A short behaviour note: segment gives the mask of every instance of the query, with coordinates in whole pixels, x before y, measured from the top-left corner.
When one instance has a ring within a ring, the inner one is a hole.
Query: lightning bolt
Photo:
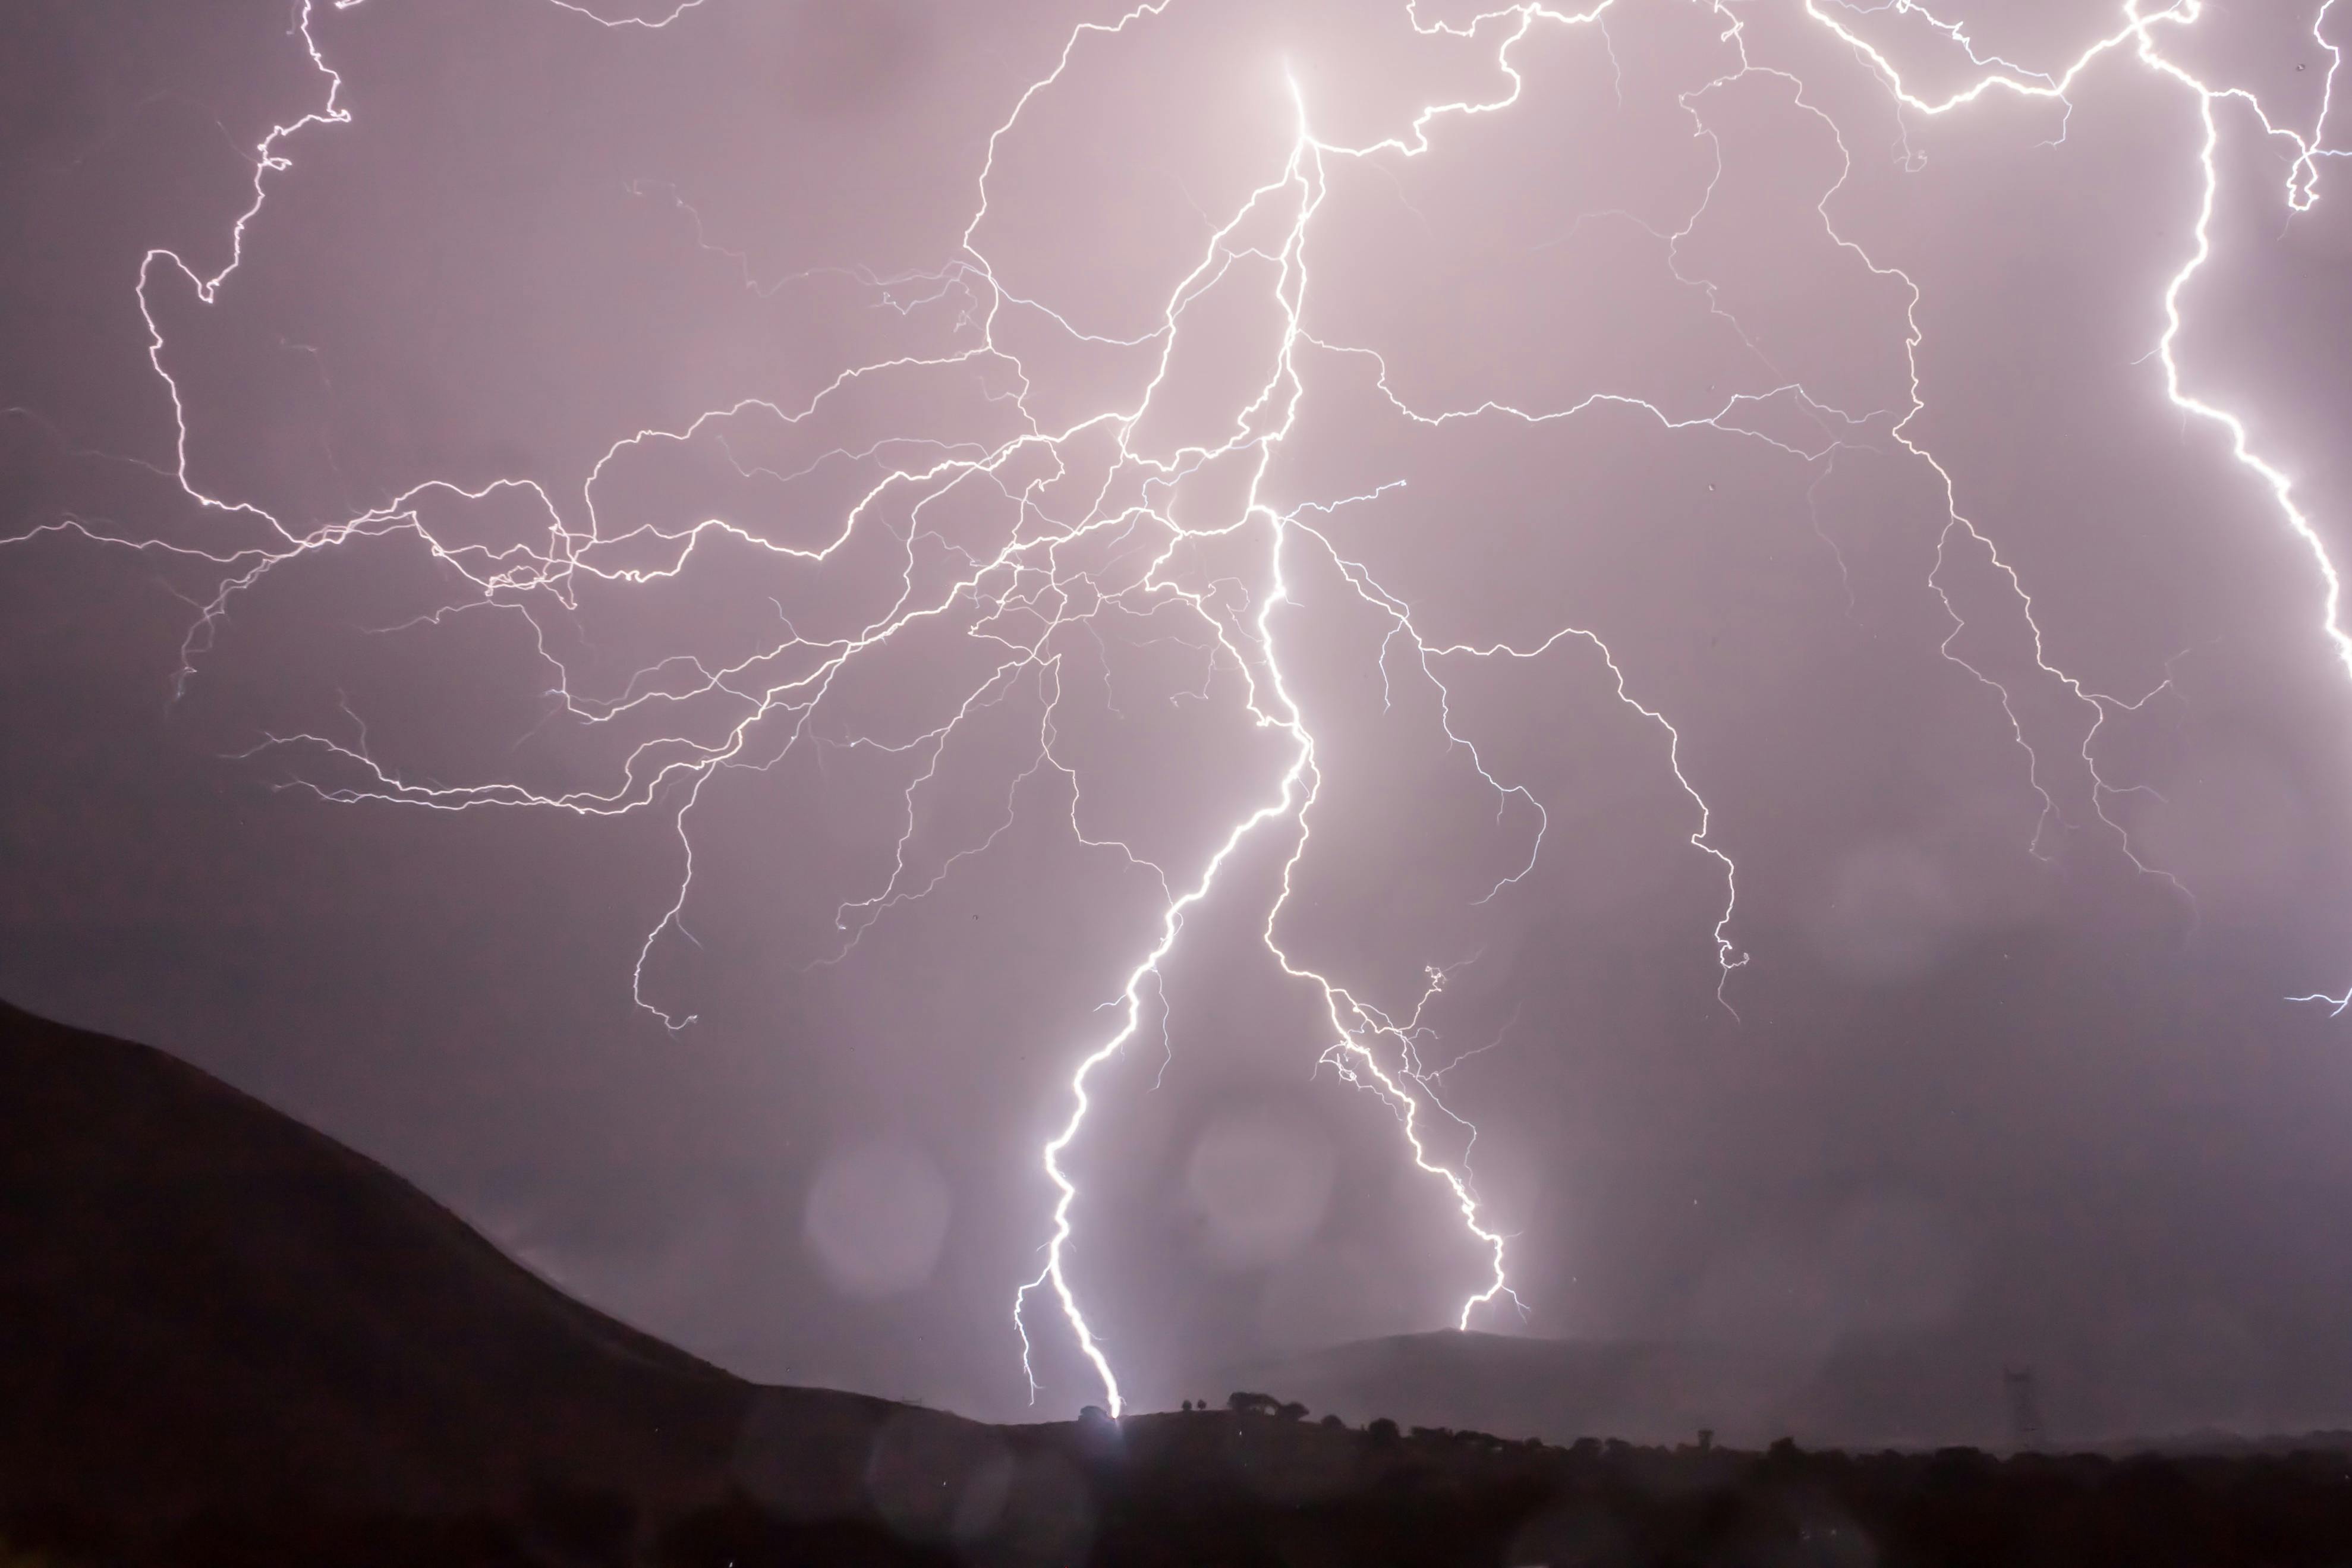
[[[1456,721],[1451,672],[1497,662],[1585,658],[1659,738],[1662,769],[1690,804],[1689,845],[1721,869],[1723,900],[1710,931],[1720,1005],[1748,955],[1735,942],[1738,869],[1684,759],[1683,734],[1593,629],[1568,625],[1525,643],[1426,631],[1412,603],[1349,550],[1341,523],[1397,487],[1297,502],[1267,494],[1268,473],[1319,372],[1366,374],[1398,417],[1427,428],[1475,420],[1549,426],[1603,408],[1757,443],[1822,480],[1841,451],[1884,437],[1932,474],[1944,502],[1929,583],[1950,624],[1941,652],[1994,695],[2042,806],[2029,850],[2063,816],[2011,687],[1956,650],[1967,625],[1944,577],[1957,552],[1976,552],[2005,581],[2023,616],[2037,677],[2065,691],[2088,720],[2078,750],[2095,815],[2135,868],[2186,894],[2170,874],[2144,861],[2106,805],[2118,795],[2094,755],[2102,724],[2150,700],[2095,690],[2053,661],[2026,583],[1961,504],[1955,476],[1912,432],[1925,408],[1919,284],[1841,233],[1831,213],[1854,166],[1844,132],[1794,72],[1750,58],[1746,17],[1768,0],[1650,0],[1710,15],[1730,68],[1678,98],[1697,135],[1715,146],[1715,176],[1677,230],[1660,232],[1670,273],[1738,334],[1769,384],[1688,408],[1605,392],[1552,409],[1491,400],[1426,409],[1401,395],[1380,353],[1309,330],[1308,242],[1335,164],[1421,160],[1460,121],[1507,113],[1527,94],[1516,51],[1540,29],[1589,30],[1614,63],[1608,14],[1637,0],[1507,5],[1452,23],[1405,12],[1419,35],[1494,42],[1495,95],[1423,106],[1399,134],[1352,146],[1323,138],[1296,77],[1289,79],[1295,130],[1280,166],[1219,221],[1144,334],[1095,333],[1002,282],[981,240],[1004,140],[1096,44],[1151,26],[1179,0],[1145,0],[1111,20],[1080,23],[988,137],[959,255],[934,271],[889,277],[836,269],[903,316],[941,306],[955,312],[961,346],[853,365],[794,405],[751,398],[613,442],[569,497],[526,477],[424,480],[377,506],[310,530],[205,488],[193,477],[188,413],[152,301],[158,279],[175,275],[198,304],[214,306],[238,270],[294,138],[353,122],[342,80],[316,37],[317,0],[301,0],[292,26],[324,89],[319,108],[269,129],[255,146],[251,195],[209,270],[162,247],[142,258],[133,292],[173,417],[171,461],[147,464],[232,534],[217,548],[138,535],[71,514],[0,543],[62,531],[208,569],[176,674],[184,689],[236,600],[293,561],[371,539],[411,540],[461,588],[452,603],[404,627],[480,613],[519,619],[549,673],[551,710],[589,730],[653,723],[604,784],[552,792],[502,778],[454,785],[409,776],[376,758],[356,712],[351,736],[271,731],[251,751],[312,762],[292,783],[330,800],[457,811],[511,806],[606,816],[660,811],[674,824],[682,868],[670,901],[638,949],[631,994],[672,1030],[694,1021],[649,999],[645,968],[665,935],[686,932],[703,787],[724,768],[772,769],[799,751],[855,750],[908,763],[888,871],[835,911],[839,944],[813,962],[838,963],[878,920],[929,893],[1010,828],[1026,795],[1058,790],[1073,837],[1157,898],[1155,934],[1108,1005],[1116,1026],[1073,1053],[1066,1116],[1039,1153],[1054,1198],[1042,1268],[1015,1290],[1010,1316],[1034,1401],[1031,1303],[1049,1296],[1116,1415],[1126,1403],[1104,1336],[1087,1319],[1069,1269],[1080,1188],[1065,1161],[1085,1132],[1098,1074],[1157,1018],[1167,1039],[1165,968],[1188,922],[1256,839],[1277,841],[1281,873],[1258,930],[1270,962],[1317,1002],[1326,1033],[1315,1060],[1393,1112],[1412,1164],[1442,1186],[1489,1268],[1459,1304],[1457,1325],[1507,1299],[1507,1237],[1482,1206],[1469,1162],[1478,1131],[1441,1097],[1442,1075],[1496,1041],[1433,1068],[1423,1057],[1448,970],[1431,964],[1402,1003],[1304,959],[1284,934],[1326,781],[1316,726],[1292,680],[1296,574],[1327,572],[1385,624],[1379,670],[1389,693],[1391,653],[1435,698],[1439,734],[1496,802],[1530,821],[1522,858],[1485,895],[1498,899],[1537,869],[1550,818],[1533,784],[1499,773]],[[2225,104],[2294,151],[2284,198],[2294,212],[2316,203],[2338,53],[2324,35],[2335,0],[2318,5],[2312,35],[2331,63],[2309,128],[2290,127],[2246,89],[2208,83],[2163,47],[2203,16],[2203,0],[2125,0],[2116,24],[2058,69],[2035,70],[1979,50],[1963,26],[1906,1],[1772,0],[1832,36],[1904,117],[1942,118],[1997,94],[2071,106],[2070,89],[2110,60],[2137,65],[2191,96],[2203,131],[2194,243],[2165,289],[2153,356],[2177,408],[2215,426],[2309,552],[2324,585],[2320,626],[2351,675],[2338,571],[2284,468],[2257,451],[2245,418],[2191,392],[2178,355],[2187,289],[2210,260]],[[1685,273],[1682,253],[1724,176],[1708,98],[1748,77],[1775,82],[1834,137],[1843,166],[1814,207],[1829,241],[1906,292],[1905,406],[1847,411],[1776,371],[1706,279]],[[1058,720],[1080,637],[1098,647],[1115,617],[1199,658],[1198,701],[1228,696],[1283,756],[1197,866],[1176,871],[1092,826],[1081,768],[1062,749]],[[779,601],[775,629],[730,659],[680,653],[637,670],[604,696],[577,687],[556,628],[588,590],[674,580],[722,544],[805,574],[864,550],[887,549],[898,570],[892,600],[856,626],[803,636]],[[814,542],[780,542],[725,517],[606,529],[597,501],[608,468],[627,455],[708,439],[743,474],[789,487],[824,468],[878,472]],[[1158,451],[1144,441],[1192,310],[1214,290],[1258,281],[1279,325],[1265,379],[1239,401],[1221,438]],[[806,427],[850,392],[917,372],[974,377],[1011,430],[984,438],[914,434],[826,452],[789,469],[737,460],[730,436]],[[987,648],[986,667],[940,721],[898,734],[829,726],[877,653],[945,630]],[[989,829],[924,867],[918,839],[930,800],[953,781],[950,752],[982,714],[1024,705],[1035,714],[1032,761],[1011,780]],[[1008,326],[1047,326],[1068,342],[1153,356],[1136,397],[1049,424]],[[1887,11],[1917,16],[1977,73],[1944,97],[1922,95],[1865,36],[1864,18]],[[496,547],[443,537],[426,519],[432,504],[522,500],[543,520],[543,537]],[[1186,481],[1230,464],[1248,475],[1244,495],[1217,516],[1191,515]],[[679,25],[708,0],[618,20],[568,0],[549,3],[591,24],[654,32]],[[939,518],[982,501],[1010,508],[1013,524],[973,545]],[[760,284],[746,255],[713,245],[692,206],[669,189],[702,247],[732,259],[761,295],[813,274]],[[1758,415],[1793,411],[1816,435],[1800,441]],[[1213,549],[1246,560],[1239,574],[1207,563]],[[2352,1009],[2352,994],[2293,998]]]
[[[1993,68],[1940,99],[1914,92],[1892,60],[1825,8],[1825,0],[1803,0],[1806,14],[1848,46],[1880,78],[1901,110],[1930,118],[1947,115],[1994,95],[2056,100],[2073,110],[2066,93],[2089,71],[2111,56],[2125,55],[2192,96],[2200,124],[2199,198],[2189,253],[2169,278],[2161,299],[2163,324],[2152,354],[2162,369],[2166,396],[2177,409],[2223,431],[2233,460],[2262,483],[2282,521],[2304,544],[2324,585],[2318,627],[2348,675],[2352,675],[2352,638],[2342,624],[2342,577],[2326,542],[2297,500],[2289,473],[2256,450],[2244,417],[2189,390],[2177,349],[2186,323],[2181,298],[2212,257],[2211,226],[2222,181],[2217,159],[2222,135],[2217,106],[2233,102],[2250,112],[2263,136],[2284,142],[2294,152],[2283,195],[2290,211],[2305,212],[2317,203],[2321,160],[2347,155],[2325,141],[2341,51],[2325,34],[2336,0],[2322,0],[2313,16],[2312,38],[2328,60],[2319,104],[2307,131],[2281,123],[2250,90],[2210,84],[2162,49],[2158,28],[2187,29],[2206,13],[2205,0],[2179,0],[2150,9],[2140,0],[2124,0],[2119,24],[2054,73],[2027,71],[2005,60],[1979,57],[1960,28],[1907,0],[1891,0],[1891,9],[1916,15],[1962,46],[1973,64]],[[1909,342],[1913,409],[1893,434],[1936,471],[1947,501],[1948,521],[1937,548],[1937,573],[1955,533],[1966,534],[2006,577],[2031,626],[2033,662],[2093,712],[2079,754],[2092,781],[2094,811],[2116,834],[2134,866],[2185,892],[2176,878],[2142,861],[2105,808],[2105,798],[2123,792],[2101,776],[2090,752],[2100,726],[2114,710],[2134,710],[2168,685],[2168,679],[2131,701],[2092,691],[2048,660],[2042,630],[2020,575],[1974,522],[1960,512],[1953,477],[1935,457],[1909,437],[1906,428],[1925,408],[1917,367],[1919,289],[1906,273],[1874,264],[1900,278],[1911,291]],[[1948,638],[1944,652],[1997,691],[2021,746],[2027,743],[2009,689],[1953,653]],[[2031,778],[2045,806],[2044,823],[2059,815],[2029,745]],[[2315,993],[2287,1000],[2326,1004],[2336,1015],[2352,1007],[2352,990],[2338,997]],[[1936,586],[1958,638],[1963,621],[1939,583]]]

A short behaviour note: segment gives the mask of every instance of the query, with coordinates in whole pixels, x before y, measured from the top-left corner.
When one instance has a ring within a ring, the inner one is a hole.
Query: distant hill
[[[1850,1339],[1810,1356],[1754,1347],[1678,1341],[1570,1341],[1448,1331],[1358,1342],[1222,1370],[1213,1381],[1280,1389],[1288,1396],[1359,1419],[1385,1415],[1409,1426],[1465,1427],[1564,1444],[1587,1436],[1656,1444],[1687,1443],[1704,1427],[1722,1442],[1759,1447],[1785,1435],[1818,1447],[1928,1448],[1948,1444],[2000,1445],[2007,1436],[2000,1361],[1977,1348],[1936,1336],[1879,1342]]]
[[[1338,1410],[1354,1420],[1386,1415],[1403,1425],[1483,1430],[1511,1437],[1538,1436],[1564,1445],[1586,1435],[1655,1444],[1691,1442],[1701,1427],[1760,1447],[1787,1430],[1772,1418],[1798,1373],[1769,1358],[1712,1347],[1658,1342],[1570,1342],[1447,1330],[1357,1342],[1231,1369],[1223,1380],[1277,1390],[1318,1410]]]

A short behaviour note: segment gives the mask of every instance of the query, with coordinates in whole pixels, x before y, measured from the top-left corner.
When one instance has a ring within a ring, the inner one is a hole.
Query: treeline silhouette
[[[298,1503],[240,1514],[198,1513],[143,1540],[124,1539],[95,1514],[0,1514],[0,1568],[770,1568],[774,1565],[1099,1563],[1177,1568],[1311,1563],[1700,1568],[1719,1564],[1871,1568],[2299,1565],[2352,1563],[2352,1457],[2336,1444],[2280,1453],[2183,1456],[1811,1452],[1784,1440],[1759,1453],[1695,1443],[1668,1449],[1589,1439],[1560,1447],[1469,1431],[1309,1420],[1303,1406],[1244,1391],[1222,1407],[999,1430],[1009,1481],[994,1510],[936,1510],[917,1519],[878,1504],[820,1518],[793,1517],[739,1487],[667,1517],[655,1517],[618,1491],[542,1484],[512,1513],[437,1518],[313,1513]],[[963,1487],[970,1478],[940,1473],[940,1489]]]

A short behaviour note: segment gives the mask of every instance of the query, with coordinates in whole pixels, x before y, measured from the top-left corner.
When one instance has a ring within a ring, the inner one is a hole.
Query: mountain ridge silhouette
[[[876,1431],[898,1407],[861,1394],[756,1386],[586,1306],[517,1262],[464,1220],[391,1170],[161,1050],[56,1023],[0,1002],[0,1503],[175,1510],[298,1500],[308,1506],[437,1511],[506,1508],[547,1478],[674,1505],[717,1494],[740,1467],[747,1431],[783,1464],[803,1445],[776,1436],[803,1429],[835,1443]]]

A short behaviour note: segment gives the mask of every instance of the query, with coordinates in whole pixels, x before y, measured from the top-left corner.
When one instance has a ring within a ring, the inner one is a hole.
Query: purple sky
[[[2352,510],[2347,228],[2322,113],[2347,22],[2315,0],[2217,0],[2133,31],[2118,5],[1957,0],[1944,16],[1828,0],[1616,0],[1595,15],[1332,4],[697,5],[650,26],[549,0],[372,0],[308,18],[283,5],[109,5],[21,7],[2,23],[0,384],[0,990],[27,1006],[163,1045],[388,1162],[568,1289],[750,1376],[855,1386],[1003,1417],[1032,1409],[1012,1307],[1056,1229],[1042,1146],[1073,1125],[1072,1071],[1105,1047],[1059,1164],[1076,1188],[1062,1273],[1131,1403],[1171,1404],[1232,1363],[1454,1321],[1503,1253],[1511,1289],[1468,1314],[1497,1332],[1727,1340],[1799,1358],[1899,1342],[1975,1369],[1997,1425],[2000,1363],[2035,1364],[2053,1432],[2352,1421],[2352,1019],[2286,997],[2352,985],[2352,696],[2311,544],[2201,402],[2231,414],[2331,550]],[[1103,1397],[1048,1279],[1024,1311],[1043,1414]],[[2023,87],[1927,112],[1990,72]]]

